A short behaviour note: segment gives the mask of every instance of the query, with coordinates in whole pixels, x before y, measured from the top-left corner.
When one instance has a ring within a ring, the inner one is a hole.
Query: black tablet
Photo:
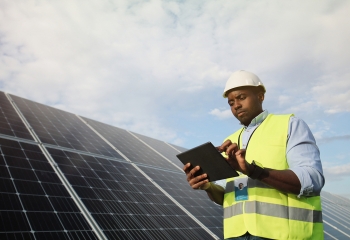
[[[202,168],[198,171],[196,175],[200,175],[204,173],[208,174],[208,179],[210,182],[237,176],[239,175],[229,164],[226,160],[221,154],[214,146],[210,141],[206,143],[176,155],[183,164],[191,163],[191,167],[199,166]]]

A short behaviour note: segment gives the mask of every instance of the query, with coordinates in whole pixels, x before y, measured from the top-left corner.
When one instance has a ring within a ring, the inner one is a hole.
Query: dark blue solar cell
[[[25,211],[53,211],[53,209],[48,198],[45,196],[41,195],[26,195],[22,194],[21,197],[22,203]]]
[[[0,134],[3,134],[13,136],[18,138],[22,138],[26,139],[33,140],[33,139],[28,130],[23,123],[13,107],[5,95],[4,92],[0,92]]]
[[[19,198],[17,194],[12,193],[6,194],[8,193],[4,193],[0,194],[0,210],[15,210],[20,211],[18,210],[23,210],[22,206],[20,202]]]
[[[57,214],[52,212],[27,212],[27,216],[33,230],[36,231],[62,231],[65,229],[64,228],[60,222],[60,221]]]
[[[76,205],[72,198],[64,197],[49,197],[51,203],[56,212],[80,212],[79,208]]]
[[[13,181],[10,179],[0,178],[0,188],[2,192],[9,193],[16,193],[16,190],[14,184],[13,186]]]
[[[0,211],[0,230],[1,236],[10,239],[16,237],[30,239],[35,235],[35,239],[49,239],[59,237],[63,237],[69,239],[69,233],[72,229],[87,232],[92,230],[61,181],[58,176],[42,153],[39,147],[34,144],[25,144],[21,142],[14,143],[12,140],[1,141],[0,150],[4,153],[3,160],[4,165],[0,165],[1,176],[0,177],[0,200],[1,204]],[[70,236],[87,236],[91,235],[95,239],[95,234],[74,234]],[[30,156],[30,160],[26,159],[26,156]]]
[[[10,178],[9,172],[7,167],[2,165],[0,165],[0,177],[5,178]]]
[[[175,170],[179,169],[171,163],[155,152],[150,148],[144,144],[138,141],[135,137],[125,130],[105,124],[95,121],[90,119],[84,118],[87,122],[105,138],[115,147],[125,155],[133,162],[146,164],[155,166]]]
[[[1,233],[0,231],[0,239],[22,239],[31,240],[35,240],[34,234],[30,232],[18,232],[20,233],[9,232],[5,233],[7,232]],[[38,239],[43,239],[41,238],[35,238]]]
[[[25,213],[17,211],[1,211],[0,218],[0,223],[1,221],[0,228],[0,232],[28,232],[31,230],[27,220],[26,217]]]
[[[100,138],[87,126],[73,114],[56,109],[15,96],[11,95],[13,100],[36,133],[42,142],[63,147],[108,156],[110,157],[123,158]]]

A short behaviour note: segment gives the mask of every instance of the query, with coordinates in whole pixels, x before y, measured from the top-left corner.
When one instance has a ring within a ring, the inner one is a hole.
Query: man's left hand
[[[221,146],[217,148],[220,152],[225,152],[227,156],[227,159],[226,159],[231,166],[233,168],[236,170],[241,172],[246,175],[249,175],[251,167],[253,167],[248,163],[245,158],[245,153],[246,153],[245,149],[239,149],[236,143],[232,143],[230,140],[226,140]]]

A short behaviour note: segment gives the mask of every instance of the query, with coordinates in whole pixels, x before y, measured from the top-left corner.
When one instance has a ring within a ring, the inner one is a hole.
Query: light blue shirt
[[[297,176],[301,184],[301,190],[298,198],[302,195],[309,196],[319,195],[324,183],[324,179],[319,149],[318,148],[314,137],[306,123],[302,120],[293,116],[290,119],[289,124],[286,153],[287,161],[289,166],[289,170],[293,171]],[[268,113],[267,109],[252,120],[249,126],[244,126],[244,129],[242,133],[242,148],[246,147],[251,135],[258,126],[265,120],[269,113]]]

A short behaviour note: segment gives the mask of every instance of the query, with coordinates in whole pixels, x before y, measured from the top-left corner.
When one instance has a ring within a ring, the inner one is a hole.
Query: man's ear
[[[259,92],[258,94],[258,98],[261,103],[264,101],[264,93],[263,92]]]

